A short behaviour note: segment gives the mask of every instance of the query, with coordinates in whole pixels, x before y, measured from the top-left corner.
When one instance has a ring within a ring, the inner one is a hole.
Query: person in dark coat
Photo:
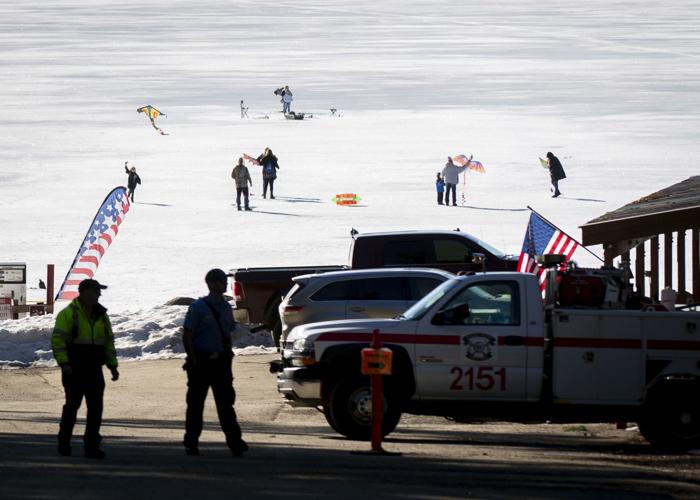
[[[210,294],[193,302],[189,307],[183,325],[183,342],[187,355],[184,368],[187,374],[186,414],[184,444],[187,455],[199,455],[198,445],[203,426],[203,412],[208,391],[212,390],[221,427],[233,456],[240,456],[249,448],[242,438],[242,434],[234,408],[236,396],[233,385],[231,332],[236,328],[232,309],[224,296],[227,286],[227,275],[222,269],[212,269],[204,276]]]
[[[265,148],[265,152],[256,159],[262,167],[263,183],[263,198],[266,198],[267,189],[269,184],[270,192],[270,198],[275,199],[273,191],[274,185],[274,181],[277,177],[276,172],[280,168],[278,164],[278,159],[269,148]]]
[[[125,162],[125,170],[128,176],[128,180],[127,184],[128,190],[128,196],[133,203],[134,199],[134,194],[137,184],[139,185],[141,184],[141,180],[139,176],[136,172],[136,170],[133,166],[129,169],[128,165],[127,167],[128,162]]]
[[[551,181],[552,185],[554,189],[554,193],[552,197],[557,197],[561,195],[558,185],[559,181],[566,178],[566,174],[560,161],[553,153],[549,152],[548,151],[547,156],[549,165],[549,169]]]

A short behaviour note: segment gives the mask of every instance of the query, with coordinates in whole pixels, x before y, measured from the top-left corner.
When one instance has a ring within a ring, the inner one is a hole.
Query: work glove
[[[110,367],[109,369],[111,373],[112,377],[111,378],[112,381],[117,381],[119,378],[119,372],[117,368],[115,367]]]
[[[73,374],[71,366],[66,364],[67,365],[62,365],[61,368],[62,374],[65,376],[69,376]]]

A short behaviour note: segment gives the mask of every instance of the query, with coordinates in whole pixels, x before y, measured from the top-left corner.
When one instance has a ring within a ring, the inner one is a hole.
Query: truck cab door
[[[527,364],[527,331],[525,301],[517,279],[487,279],[479,281],[469,281],[439,308],[438,312],[424,316],[417,330],[415,364],[418,398],[423,399],[443,399],[522,400],[526,398]]]

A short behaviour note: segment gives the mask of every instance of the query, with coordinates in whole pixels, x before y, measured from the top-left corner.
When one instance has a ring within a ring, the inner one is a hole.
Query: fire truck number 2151
[[[450,386],[450,390],[463,390],[474,391],[472,390],[488,391],[496,388],[501,391],[506,391],[506,368],[500,368],[483,366],[471,367],[464,371],[461,367],[452,367],[451,372],[454,377]]]

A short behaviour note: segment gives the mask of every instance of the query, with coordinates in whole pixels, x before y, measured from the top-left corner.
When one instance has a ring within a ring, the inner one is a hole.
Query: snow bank
[[[117,354],[120,361],[125,361],[184,357],[184,349],[181,339],[181,329],[188,306],[158,306],[153,308],[110,314],[113,325]],[[55,366],[50,343],[55,318],[54,314],[20,319],[0,321],[0,368],[15,368],[35,366]],[[248,328],[238,325],[234,335],[234,350],[237,355],[251,355],[271,352],[275,351],[269,332],[251,333]]]

